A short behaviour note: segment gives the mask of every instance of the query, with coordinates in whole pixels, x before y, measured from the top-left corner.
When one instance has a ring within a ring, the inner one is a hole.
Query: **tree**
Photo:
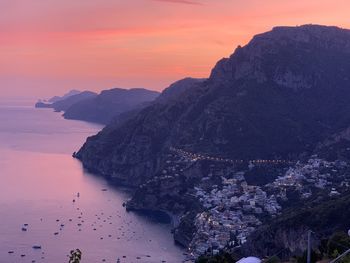
[[[327,253],[329,257],[334,258],[335,258],[346,251],[346,250],[350,249],[350,237],[344,232],[338,232],[334,234],[333,234],[329,240],[328,239],[327,248]],[[350,259],[350,257],[348,256],[344,258],[343,262],[347,261],[348,263]]]
[[[78,249],[74,250],[71,250],[70,252],[69,259],[69,263],[80,263],[82,256],[82,252]]]

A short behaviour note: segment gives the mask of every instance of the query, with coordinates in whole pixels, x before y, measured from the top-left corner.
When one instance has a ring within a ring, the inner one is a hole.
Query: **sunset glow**
[[[276,0],[152,0],[103,0],[99,1],[85,0],[68,1],[64,0],[0,0],[1,15],[0,20],[0,78],[1,96],[11,96],[20,94],[46,96],[63,92],[70,89],[92,90],[96,91],[117,86],[122,87],[143,87],[157,90],[161,90],[174,81],[187,76],[198,77],[207,77],[211,69],[220,58],[230,55],[237,45],[246,43],[254,34],[266,31],[277,25],[324,24],[350,28],[349,16],[350,4],[348,0],[288,0],[284,1]]]

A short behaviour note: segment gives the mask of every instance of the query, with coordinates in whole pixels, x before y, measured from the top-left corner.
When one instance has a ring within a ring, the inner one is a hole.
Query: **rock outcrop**
[[[278,253],[280,258],[287,259],[294,255],[302,255],[307,247],[307,235],[309,230],[315,231],[312,237],[312,247],[317,248],[323,239],[328,239],[334,233],[348,229],[349,225],[348,220],[350,213],[349,209],[344,209],[350,206],[349,193],[339,198],[336,198],[320,203],[316,201],[309,202],[299,207],[293,207],[283,212],[281,216],[265,224],[252,235],[249,237],[248,241],[243,247],[243,253],[247,255],[255,255],[259,256],[274,255]]]

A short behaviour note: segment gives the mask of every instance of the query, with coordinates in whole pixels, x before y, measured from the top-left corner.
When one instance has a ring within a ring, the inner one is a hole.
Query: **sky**
[[[71,89],[99,91],[115,87],[127,88],[142,87],[160,91],[175,81],[185,77],[208,77],[212,68],[219,59],[229,56],[238,45],[244,45],[256,34],[271,30],[273,26],[312,24],[334,25],[350,29],[349,13],[350,9],[350,1],[346,0],[0,0],[0,97],[15,96],[35,96],[43,98],[61,94]]]

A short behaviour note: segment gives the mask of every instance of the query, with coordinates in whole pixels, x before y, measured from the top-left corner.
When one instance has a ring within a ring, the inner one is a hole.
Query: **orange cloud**
[[[2,0],[0,4],[2,15],[0,19],[0,87],[11,86],[10,91],[14,93],[23,92],[24,86],[28,85],[27,91],[49,94],[59,93],[72,87],[83,89],[87,88],[97,90],[114,86],[143,86],[161,90],[173,81],[186,76],[207,77],[218,59],[230,55],[237,45],[247,43],[254,34],[268,30],[277,25],[293,25],[309,23],[328,24],[349,27],[348,14],[350,3],[345,0],[336,0],[337,4],[330,0],[297,0],[291,1],[269,0],[234,0],[205,1],[193,0],[77,0],[73,1],[63,0],[40,1],[36,0]]]

